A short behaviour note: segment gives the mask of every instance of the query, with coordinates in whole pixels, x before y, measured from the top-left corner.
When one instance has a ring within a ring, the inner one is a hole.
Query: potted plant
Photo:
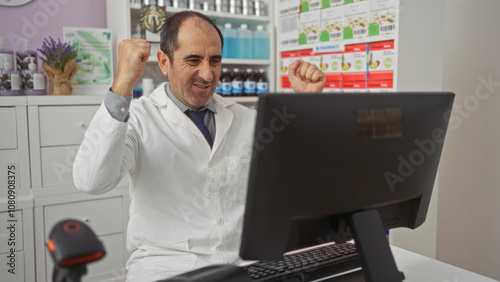
[[[73,78],[77,70],[77,60],[76,58],[78,50],[73,48],[69,43],[62,43],[59,38],[57,42],[51,37],[44,40],[42,48],[36,49],[42,54],[40,57],[43,62],[42,66],[49,78],[50,88],[51,95],[71,95],[73,90]]]

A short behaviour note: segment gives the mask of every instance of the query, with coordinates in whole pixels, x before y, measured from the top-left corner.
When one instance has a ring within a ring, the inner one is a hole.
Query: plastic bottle
[[[154,82],[152,78],[143,78],[142,83],[142,95],[147,97],[148,96],[154,91],[155,87]]]
[[[141,97],[143,93],[142,84],[139,80],[133,90],[133,98],[135,98],[136,99]]]
[[[227,68],[223,68],[222,71],[223,72],[221,80],[221,89],[222,87],[221,94],[224,96],[231,96],[232,94],[232,79],[231,74]]]
[[[262,25],[257,25],[257,29],[253,32],[253,59],[268,60],[269,60],[269,36],[268,32],[264,30],[264,26]]]
[[[17,70],[21,71],[25,71],[29,70],[29,63],[33,63],[31,59],[32,58],[34,58],[34,64],[36,65],[36,69],[38,70],[37,56],[37,52],[33,50],[30,50],[30,47],[28,39],[23,39],[24,41],[23,47],[16,52],[16,58]]]
[[[234,76],[233,76],[231,84],[232,88],[232,92],[233,96],[242,96],[243,92],[243,81],[240,73],[238,68],[234,68],[233,70]]]
[[[269,92],[269,82],[265,73],[265,70],[263,69],[259,69],[259,77],[257,80],[256,94],[258,95],[260,94]]]
[[[250,68],[248,68],[246,73],[246,77],[244,81],[244,92],[245,96],[255,96],[256,94],[256,80],[255,75],[252,69]]]
[[[12,51],[5,48],[5,36],[0,36],[0,58],[3,58],[3,62],[1,62],[1,67],[3,68],[5,62],[9,63],[12,65],[14,65],[14,55]]]
[[[28,65],[28,70],[21,71],[22,88],[24,95],[46,95],[46,78],[43,72],[38,71],[38,66],[35,62],[35,58],[29,56],[30,62]]]
[[[237,31],[238,35],[238,41],[237,45],[238,53],[238,58],[243,59],[251,59],[253,55],[252,48],[253,35],[252,31],[248,30],[248,25],[243,23]]]
[[[13,70],[13,64],[9,61],[5,62],[5,58],[0,58],[0,64],[3,65],[3,69],[0,72],[0,96],[4,96],[19,95],[21,94],[21,80],[20,76],[18,72]]]
[[[231,23],[225,23],[224,28],[221,32],[224,38],[224,44],[222,52],[222,57],[225,58],[237,58],[238,54],[237,37],[237,32],[234,28],[233,30]]]

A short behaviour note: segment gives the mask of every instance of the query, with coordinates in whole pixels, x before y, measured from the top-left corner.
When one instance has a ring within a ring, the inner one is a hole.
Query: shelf
[[[225,20],[235,20],[240,21],[242,20],[254,22],[271,22],[271,18],[268,16],[242,15],[244,14],[235,14],[219,12],[212,11],[194,10],[195,11],[200,12],[204,14],[209,17],[219,18],[223,18]],[[190,10],[187,8],[180,8],[166,7],[167,14],[172,13],[181,12],[179,11]],[[129,7],[133,10],[140,10],[141,4],[135,3],[131,3]]]
[[[367,43],[378,42],[382,41],[395,40],[397,34],[392,34],[388,35],[385,35],[369,37],[362,38],[350,39],[340,41],[332,42],[323,42],[312,44],[307,44],[291,46],[281,47],[279,48],[279,52],[295,51],[300,50],[313,49],[317,46],[336,44],[340,44],[347,45]]]
[[[241,96],[222,96],[225,98],[230,99],[236,102],[237,103],[254,103],[258,101],[258,96],[247,96],[249,97]]]

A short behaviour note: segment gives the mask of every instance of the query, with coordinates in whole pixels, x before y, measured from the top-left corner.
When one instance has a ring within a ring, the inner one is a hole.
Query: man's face
[[[194,17],[188,19],[182,23],[178,33],[178,38],[179,48],[173,54],[173,62],[170,62],[168,58],[163,52],[159,51],[158,56],[159,64],[164,74],[168,75],[171,90],[175,96],[185,104],[191,108],[198,109],[208,104],[216,88],[221,70],[221,44],[220,39],[216,30],[202,19]]]

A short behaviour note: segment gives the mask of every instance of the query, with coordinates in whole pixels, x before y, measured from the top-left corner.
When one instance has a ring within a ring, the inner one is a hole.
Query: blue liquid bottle
[[[237,46],[238,50],[238,58],[243,59],[252,59],[253,54],[252,47],[253,35],[252,31],[248,30],[248,25],[246,24],[241,24],[240,28],[237,30],[238,34],[238,42]]]
[[[265,31],[263,25],[258,25],[257,28],[258,29],[253,32],[253,59],[264,60],[269,60],[269,48],[270,50],[269,43],[269,35],[267,31]]]
[[[224,44],[222,52],[222,57],[225,58],[233,58],[231,59],[237,58],[237,32],[234,28],[233,30],[231,23],[225,23],[224,28],[221,32],[224,38]]]

